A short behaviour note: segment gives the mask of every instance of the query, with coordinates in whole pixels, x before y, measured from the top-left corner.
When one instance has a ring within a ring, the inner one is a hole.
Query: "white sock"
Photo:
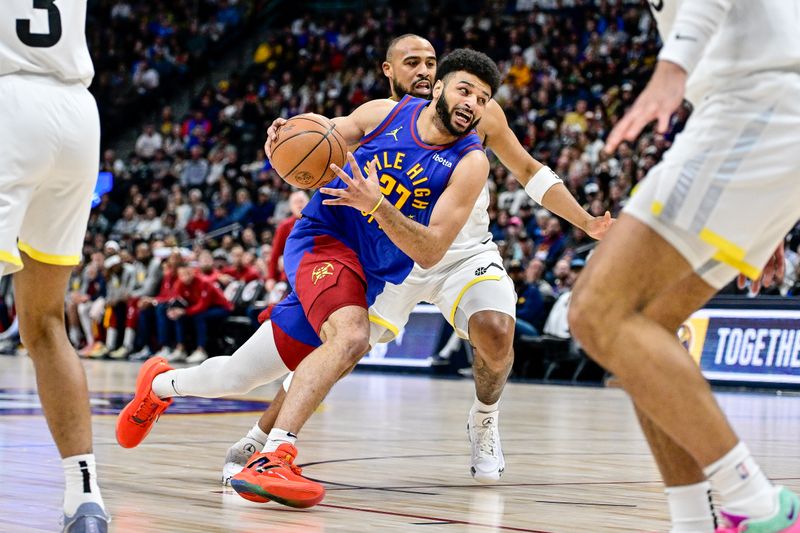
[[[116,345],[118,337],[118,329],[114,328],[108,328],[106,335],[106,347],[110,350],[114,349]]]
[[[96,478],[96,466],[94,454],[83,454],[69,457],[62,459],[65,479],[64,511],[66,515],[73,516],[79,505],[88,502],[94,502],[104,509],[104,504]]]
[[[161,398],[177,396],[192,396],[210,398],[246,393],[261,385],[271,382],[283,376],[289,371],[278,353],[273,337],[271,324],[268,320],[231,356],[219,356],[208,359],[198,366],[165,372],[156,376],[152,384],[154,393]]]
[[[81,332],[80,328],[72,325],[69,329],[69,337],[70,341],[74,347],[78,347],[80,344],[81,336]]]
[[[247,433],[246,438],[252,439],[260,444],[262,448],[266,443],[269,437],[267,433],[265,433],[259,426],[257,422]]]
[[[136,332],[133,328],[125,328],[124,332],[123,341],[123,345],[128,351],[132,351],[134,347]]]
[[[473,405],[471,409],[471,413],[479,412],[482,413],[490,413],[498,410],[499,406],[499,401],[492,404],[485,404],[476,397],[474,401]]]
[[[668,502],[672,528],[669,533],[713,533],[715,529],[715,520],[711,498],[711,485],[707,480],[696,484],[672,487],[667,487],[665,491]]]
[[[171,370],[157,375],[152,382],[152,391],[161,399],[182,395],[177,390],[176,383],[178,375],[178,370]]]
[[[752,457],[744,442],[740,442],[724,456],[704,469],[706,475],[715,491],[719,493],[721,503],[723,508],[730,513],[758,519],[768,518],[774,514],[776,507],[774,487],[766,477]]]
[[[297,436],[294,434],[278,428],[273,428],[270,432],[266,443],[262,452],[268,453],[275,451],[282,443],[288,443],[294,446],[297,440]]]

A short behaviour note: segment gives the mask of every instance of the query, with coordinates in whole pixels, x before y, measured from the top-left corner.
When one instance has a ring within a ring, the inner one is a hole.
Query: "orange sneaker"
[[[145,362],[140,369],[137,379],[135,396],[119,414],[116,426],[116,437],[119,444],[125,448],[132,448],[138,445],[147,435],[158,418],[172,403],[172,398],[161,399],[152,392],[152,382],[157,375],[173,369],[163,357],[153,357]]]
[[[271,500],[291,507],[302,508],[312,507],[322,501],[325,495],[325,488],[320,484],[300,476],[302,470],[294,464],[294,460],[297,455],[297,449],[292,445],[284,442],[274,452],[266,453],[257,453],[250,457],[248,463],[242,471],[231,478],[230,483],[239,495],[248,500],[260,503],[267,502]]]

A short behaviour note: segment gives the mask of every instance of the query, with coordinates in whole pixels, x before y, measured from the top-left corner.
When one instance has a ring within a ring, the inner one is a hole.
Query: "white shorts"
[[[424,270],[416,266],[402,285],[388,284],[369,311],[371,325],[370,344],[390,342],[406,324],[411,313],[417,303],[426,302],[436,305],[460,337],[468,339],[468,327],[470,316],[481,311],[497,311],[515,318],[516,296],[513,284],[503,267],[502,259],[496,249],[482,252],[461,261]]]
[[[98,170],[100,143],[99,116],[94,98],[81,83],[66,84],[48,76],[21,74],[0,75],[0,200],[0,276],[22,269],[20,250],[37,261],[58,265],[74,265],[79,263]]]
[[[764,73],[737,80],[728,90],[710,95],[696,108],[683,131],[658,165],[653,167],[624,210],[650,226],[681,253],[699,276],[716,289],[723,287],[740,272],[755,280],[777,246],[800,217],[800,75],[789,73]]]

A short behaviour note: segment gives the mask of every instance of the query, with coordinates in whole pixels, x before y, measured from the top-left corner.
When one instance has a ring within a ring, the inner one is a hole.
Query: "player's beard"
[[[391,81],[393,92],[397,99],[401,99],[408,94],[414,97],[430,100],[432,99],[432,95],[430,91],[426,94],[419,94],[414,92],[413,84],[409,87],[403,87],[396,79],[392,79]],[[419,81],[420,80],[415,80],[414,84]],[[430,83],[430,80],[426,80]]]
[[[443,91],[435,104],[435,108],[438,116],[449,133],[456,137],[461,137],[476,127],[480,120],[481,119],[474,120],[466,127],[462,130],[459,130],[453,123],[453,116],[455,108],[451,109],[447,102]]]

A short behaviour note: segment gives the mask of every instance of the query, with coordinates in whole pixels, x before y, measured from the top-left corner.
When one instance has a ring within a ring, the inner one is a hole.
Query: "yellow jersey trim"
[[[734,243],[726,239],[720,235],[705,227],[699,234],[699,236],[702,240],[716,248],[725,255],[736,261],[742,262],[746,256],[746,251]]]
[[[81,259],[79,255],[59,255],[51,254],[39,251],[33,248],[29,245],[19,240],[18,244],[18,248],[34,260],[47,264],[65,266],[73,266],[79,264]]]
[[[0,261],[3,261],[19,267],[24,266],[20,258],[7,251],[0,250]]]
[[[399,333],[399,328],[394,325],[386,320],[378,316],[370,314],[369,317],[369,321],[384,327],[388,329],[396,338]]]
[[[743,261],[731,257],[722,251],[718,251],[713,257],[713,259],[733,267],[751,279],[756,280],[761,276],[761,269]]]
[[[461,299],[469,288],[480,282],[489,280],[498,281],[503,278],[502,276],[494,275],[485,275],[474,278],[463,287],[455,300],[450,313],[449,322],[455,328],[454,322],[455,314]]]

